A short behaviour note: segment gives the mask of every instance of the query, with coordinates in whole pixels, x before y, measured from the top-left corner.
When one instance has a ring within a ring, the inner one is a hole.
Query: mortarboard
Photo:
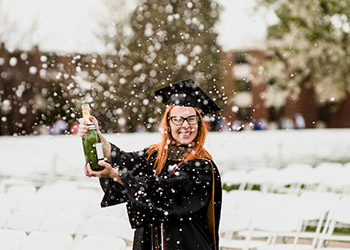
[[[191,79],[187,79],[170,85],[157,90],[154,92],[156,96],[160,96],[162,102],[167,105],[175,105],[196,107],[203,115],[206,115],[221,110],[219,106],[206,95],[203,91],[198,85],[198,84]]]

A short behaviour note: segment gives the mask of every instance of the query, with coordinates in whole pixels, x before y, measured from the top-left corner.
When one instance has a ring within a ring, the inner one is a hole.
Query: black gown
[[[222,191],[220,176],[218,169],[211,159],[199,159],[182,162],[178,160],[168,159],[162,171],[157,177],[153,170],[154,157],[148,160],[145,151],[127,153],[112,144],[112,166],[119,169],[120,177],[124,185],[120,184],[111,178],[100,178],[100,183],[105,194],[101,203],[102,207],[114,205],[126,202],[131,227],[136,229],[133,244],[133,250],[149,250],[158,249],[175,250],[209,250],[218,249],[219,239],[218,231],[220,218]],[[213,179],[215,184],[214,207],[214,227],[215,240],[208,227],[207,216],[213,191]]]

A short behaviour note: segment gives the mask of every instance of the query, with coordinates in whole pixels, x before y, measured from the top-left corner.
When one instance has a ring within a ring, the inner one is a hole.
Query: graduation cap
[[[192,79],[188,79],[170,85],[157,90],[154,92],[156,96],[160,96],[162,102],[167,105],[173,105],[188,106],[197,108],[203,115],[206,115],[221,110],[219,106],[206,95],[200,88],[197,83],[195,83]]]

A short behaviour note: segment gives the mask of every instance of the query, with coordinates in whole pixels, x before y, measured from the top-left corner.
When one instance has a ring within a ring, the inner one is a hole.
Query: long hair
[[[160,124],[160,131],[162,135],[162,139],[160,143],[150,145],[146,152],[149,160],[152,154],[156,153],[155,163],[154,164],[154,168],[157,174],[161,173],[167,159],[168,152],[169,148],[175,141],[172,136],[170,132],[170,127],[168,119],[170,112],[175,105],[169,105],[164,113],[162,120]],[[212,159],[212,156],[204,149],[204,145],[206,137],[207,131],[204,121],[198,109],[194,108],[198,116],[200,117],[198,125],[198,130],[197,135],[192,144],[194,144],[191,151],[187,155],[184,161],[202,158]]]

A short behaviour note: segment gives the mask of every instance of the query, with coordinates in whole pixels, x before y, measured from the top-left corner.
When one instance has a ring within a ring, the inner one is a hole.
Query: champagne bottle
[[[96,129],[95,125],[91,122],[89,118],[90,116],[90,109],[89,104],[83,102],[82,106],[82,110],[83,118],[87,123],[89,128],[86,134],[83,135],[82,141],[85,157],[86,164],[90,164],[91,169],[95,171],[99,171],[104,169],[105,168],[99,165],[98,166],[98,161],[104,159],[104,157],[101,142]]]

